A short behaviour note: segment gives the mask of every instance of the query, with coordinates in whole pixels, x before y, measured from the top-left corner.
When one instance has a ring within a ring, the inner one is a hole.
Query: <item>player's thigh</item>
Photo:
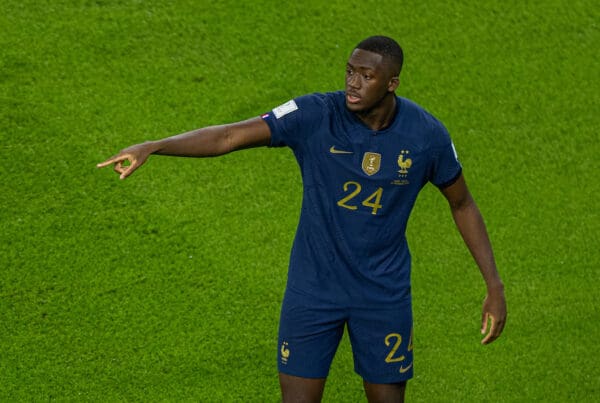
[[[407,381],[413,376],[412,313],[410,302],[389,307],[366,309],[353,309],[348,320],[349,337],[352,344],[354,359],[355,371],[369,384],[395,384]]]
[[[406,381],[393,384],[373,384],[365,381],[364,383],[364,387],[367,398],[370,403],[382,403],[387,402],[400,403],[404,402],[405,391],[406,387]]]
[[[304,378],[280,373],[279,378],[282,395],[282,399],[283,403],[292,402],[320,402],[322,398],[326,379],[324,378]]]
[[[304,296],[299,296],[287,292],[283,302],[280,319],[279,330],[278,359],[278,368],[280,373],[298,377],[315,379],[320,378],[326,378],[332,361],[343,334],[346,318],[344,310],[334,306],[316,304]]]

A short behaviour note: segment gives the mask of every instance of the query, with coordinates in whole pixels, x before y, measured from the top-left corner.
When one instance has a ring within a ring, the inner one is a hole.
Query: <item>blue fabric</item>
[[[355,307],[368,307],[399,303],[410,298],[410,275],[411,259],[405,236],[407,221],[419,192],[428,181],[440,187],[449,185],[460,176],[461,169],[448,132],[440,122],[421,107],[406,98],[397,97],[397,112],[391,125],[382,131],[373,131],[346,108],[344,91],[322,94],[312,94],[297,98],[262,116],[271,129],[271,147],[290,147],[299,163],[304,187],[301,214],[291,254],[288,275],[288,289],[317,301]]]

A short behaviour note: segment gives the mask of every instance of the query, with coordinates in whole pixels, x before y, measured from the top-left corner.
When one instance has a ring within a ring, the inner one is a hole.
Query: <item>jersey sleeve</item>
[[[430,180],[434,185],[441,189],[451,185],[459,178],[462,172],[462,167],[459,161],[456,150],[448,132],[444,126],[440,124],[437,128],[434,143]]]
[[[271,147],[280,147],[287,146],[293,149],[301,148],[315,130],[314,129],[320,122],[323,116],[324,111],[323,102],[317,94],[312,94],[299,97],[291,100],[275,108],[271,111],[262,115],[262,119],[269,125],[271,132]]]

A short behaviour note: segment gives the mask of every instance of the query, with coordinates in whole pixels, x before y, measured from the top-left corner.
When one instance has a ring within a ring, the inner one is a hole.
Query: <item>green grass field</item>
[[[380,33],[396,38],[406,51],[399,94],[420,103],[444,122],[452,134],[471,189],[486,220],[506,289],[510,316],[503,337],[490,346],[480,346],[479,324],[484,285],[452,222],[445,200],[432,185],[424,188],[408,227],[413,259],[416,376],[408,385],[408,402],[600,402],[599,218],[600,102],[600,7],[592,0],[528,2],[422,1],[301,1],[289,4],[276,1],[65,1],[3,0],[0,4],[0,354],[0,401],[131,401],[274,402],[279,400],[276,366],[278,314],[286,279],[287,261],[301,203],[301,178],[290,150],[255,149],[207,160],[154,157],[128,180],[122,181],[109,169],[98,170],[94,166],[127,145],[209,125],[251,118],[301,94],[342,89],[345,62],[353,46],[366,36]],[[344,340],[333,363],[324,402],[364,402],[361,379],[354,373],[348,340]]]

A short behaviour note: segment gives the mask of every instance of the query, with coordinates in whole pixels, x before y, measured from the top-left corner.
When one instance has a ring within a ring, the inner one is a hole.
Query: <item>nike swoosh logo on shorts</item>
[[[412,361],[407,367],[405,367],[401,366],[399,370],[400,373],[405,373],[410,370],[413,365]]]
[[[340,150],[335,148],[335,146],[331,146],[330,150],[329,148],[330,153],[335,154],[353,154],[353,152],[351,151]]]

